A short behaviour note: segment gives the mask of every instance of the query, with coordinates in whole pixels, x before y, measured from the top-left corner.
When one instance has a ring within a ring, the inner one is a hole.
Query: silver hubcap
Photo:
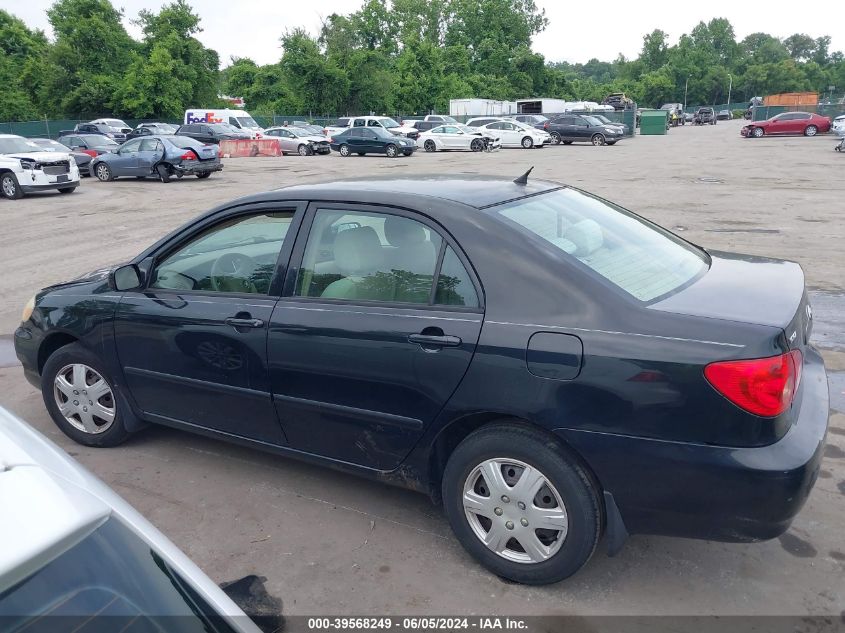
[[[393,156],[396,154],[396,148],[392,146],[389,146],[387,149],[387,155],[392,157]]]
[[[15,184],[10,176],[7,176],[2,179],[2,188],[4,193],[7,197],[11,197],[15,195],[16,191]]]
[[[308,153],[308,151],[306,147],[304,146],[300,146],[299,149],[299,154],[302,156],[306,156]]]
[[[814,136],[816,133],[816,128],[812,126],[810,126],[806,131],[807,135],[810,136]]]
[[[108,178],[109,171],[106,166],[101,164],[97,168],[97,174],[99,179],[104,180]]]
[[[530,148],[532,144],[532,141],[529,139],[524,139],[522,144],[524,148]]]
[[[568,529],[568,517],[563,501],[553,484],[537,469],[523,462],[508,458],[494,458],[482,462],[471,472],[464,485],[463,504],[467,521],[475,534],[487,548],[509,561],[530,564],[542,562],[555,555],[565,540]]]
[[[764,134],[763,133],[762,129],[758,128],[756,128],[753,133],[755,137],[760,137]]]
[[[89,366],[82,364],[70,364],[62,368],[57,374],[54,380],[54,397],[59,410],[67,422],[80,431],[91,434],[103,433],[113,425],[116,412],[114,397],[110,387],[103,377]]]
[[[345,156],[349,154],[349,150],[347,146],[342,146],[340,149],[340,151],[341,155]]]

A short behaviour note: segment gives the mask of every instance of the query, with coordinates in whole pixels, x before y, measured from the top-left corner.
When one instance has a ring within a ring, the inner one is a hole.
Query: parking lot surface
[[[282,601],[284,614],[639,614],[845,615],[845,401],[845,242],[843,156],[833,152],[833,137],[741,139],[739,120],[713,126],[673,128],[667,136],[629,138],[613,147],[578,145],[477,154],[417,154],[409,158],[315,156],[224,160],[225,170],[207,180],[188,178],[167,184],[130,178],[104,184],[87,178],[73,195],[43,194],[15,202],[0,200],[0,259],[4,272],[0,280],[0,402],[56,441],[148,517],[218,583],[253,574],[266,577],[266,591]],[[815,342],[821,346],[831,377],[831,427],[820,477],[805,508],[782,538],[758,544],[730,544],[633,535],[616,558],[606,558],[601,549],[577,576],[551,587],[526,587],[503,582],[480,568],[454,540],[442,511],[421,495],[275,456],[170,429],[149,428],[118,448],[94,450],[71,443],[50,421],[38,392],[26,383],[11,351],[11,335],[26,300],[39,288],[126,259],[198,213],[239,196],[298,183],[370,175],[491,174],[515,177],[534,165],[531,177],[557,180],[607,197],[707,248],[793,259],[803,266],[816,308]]]

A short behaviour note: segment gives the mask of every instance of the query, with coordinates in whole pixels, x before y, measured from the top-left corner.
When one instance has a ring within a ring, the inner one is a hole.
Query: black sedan
[[[624,137],[624,130],[616,124],[608,124],[593,116],[574,114],[567,114],[556,118],[548,122],[546,130],[550,135],[554,144],[571,144],[575,142],[589,142],[596,146],[605,145],[613,145]]]
[[[54,140],[45,138],[33,138],[29,140],[47,151],[67,153],[73,156],[75,160],[81,176],[90,176],[90,164],[93,157],[91,152],[86,152],[78,150],[74,150]]]
[[[73,132],[61,133],[57,140],[59,143],[72,149],[72,150],[86,153],[94,157],[109,152],[115,151],[121,144],[103,135],[95,134],[79,134]]]
[[[415,140],[396,135],[383,128],[377,127],[353,127],[333,135],[329,141],[331,149],[338,152],[340,156],[347,157],[354,153],[362,156],[368,153],[380,153],[392,158],[402,154],[406,156],[412,155],[416,148]]]
[[[202,143],[211,144],[218,144],[224,140],[244,140],[253,138],[250,133],[242,132],[225,123],[209,124],[188,124],[180,126],[175,133],[179,136],[191,138]]]
[[[166,123],[152,122],[148,122],[146,123],[141,123],[127,135],[127,140],[145,136],[158,135],[175,135],[179,126]]]
[[[578,189],[523,177],[514,181],[498,178],[367,179],[293,186],[222,205],[178,229],[123,265],[41,290],[27,305],[13,340],[27,379],[41,389],[48,412],[62,431],[84,446],[115,446],[150,422],[193,431],[410,487],[439,500],[462,545],[495,574],[524,583],[550,583],[570,576],[587,562],[604,532],[612,554],[629,534],[660,534],[732,541],[771,539],[785,531],[804,503],[819,471],[828,418],[827,380],[820,355],[809,343],[812,322],[802,269],[792,262],[704,250],[630,212]]]

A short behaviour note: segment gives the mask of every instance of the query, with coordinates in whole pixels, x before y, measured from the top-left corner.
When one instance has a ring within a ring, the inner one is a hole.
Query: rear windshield
[[[83,135],[82,137],[91,148],[112,148],[117,146],[119,144],[105,136],[99,135]]]
[[[495,207],[496,211],[519,228],[551,244],[638,300],[649,301],[672,292],[694,280],[707,269],[709,260],[704,252],[659,227],[628,211],[584,193],[571,189],[561,189],[544,194],[522,199]]]
[[[180,149],[195,149],[203,147],[204,144],[192,138],[183,136],[173,136],[167,138],[168,142]]]

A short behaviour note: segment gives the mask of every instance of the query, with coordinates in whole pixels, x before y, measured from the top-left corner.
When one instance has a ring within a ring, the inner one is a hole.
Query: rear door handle
[[[452,347],[456,347],[462,345],[462,339],[456,336],[446,335],[411,334],[407,337],[410,342],[425,346]]]
[[[256,318],[241,318],[231,317],[224,320],[226,324],[236,328],[259,328],[264,326],[264,321]]]

